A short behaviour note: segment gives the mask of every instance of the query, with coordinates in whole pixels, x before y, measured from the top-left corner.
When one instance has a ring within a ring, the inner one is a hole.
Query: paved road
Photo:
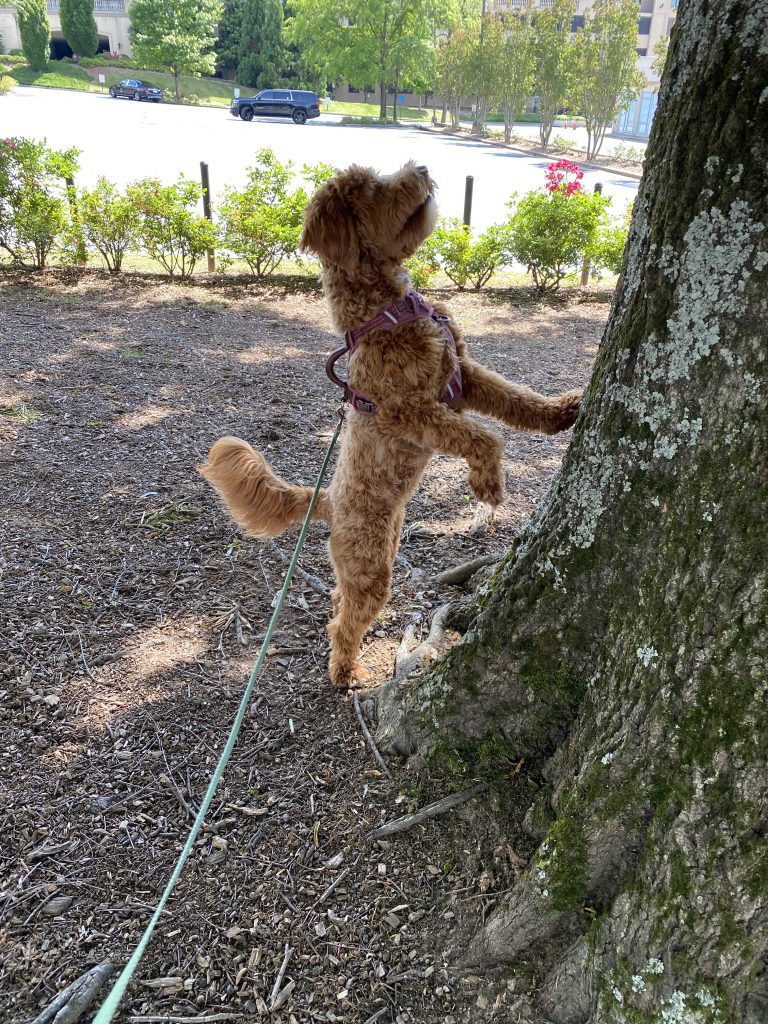
[[[171,182],[181,173],[197,179],[201,159],[209,163],[213,199],[224,185],[242,185],[246,169],[258,148],[271,147],[281,160],[293,160],[297,167],[322,161],[341,167],[357,161],[390,172],[411,158],[429,167],[439,185],[438,199],[442,215],[462,217],[465,176],[474,175],[473,225],[481,229],[504,218],[508,199],[513,192],[522,193],[541,186],[547,161],[467,139],[432,135],[416,128],[382,129],[341,126],[337,119],[326,114],[302,127],[281,119],[262,119],[247,123],[231,117],[228,110],[139,103],[91,94],[28,87],[17,89],[0,101],[0,131],[3,137],[18,135],[46,139],[52,147],[77,146],[81,151],[80,183],[93,183],[100,174],[120,184],[147,175]],[[611,173],[588,171],[584,180],[588,189],[602,179],[605,194],[612,197],[615,214],[621,213],[637,192],[637,181]]]

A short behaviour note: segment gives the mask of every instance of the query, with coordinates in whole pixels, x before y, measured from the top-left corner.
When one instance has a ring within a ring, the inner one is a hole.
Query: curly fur
[[[364,634],[389,597],[393,561],[397,552],[406,502],[414,492],[432,454],[438,450],[467,460],[470,486],[479,500],[497,506],[503,499],[502,440],[492,429],[462,414],[467,410],[488,415],[518,429],[555,433],[574,425],[582,393],[574,391],[550,399],[509,381],[472,360],[456,323],[449,321],[456,340],[457,356],[451,354],[434,322],[422,319],[386,332],[367,333],[349,364],[350,379],[358,391],[375,402],[379,411],[372,417],[351,410],[336,470],[327,490],[322,491],[314,516],[331,524],[329,548],[338,584],[332,594],[334,616],[328,626],[331,643],[329,673],[336,687],[361,685],[367,674],[357,658]],[[322,262],[324,290],[337,328],[342,332],[363,324],[407,292],[411,284],[401,264],[435,228],[434,184],[425,168],[409,163],[394,175],[382,176],[371,169],[354,165],[325,184],[311,200],[305,218],[301,247],[317,254]],[[236,522],[251,536],[272,537],[306,516],[312,489],[285,483],[246,441],[228,436],[215,443],[201,472],[218,492]],[[463,382],[462,397],[448,406],[438,400],[454,369],[454,358],[459,360]]]

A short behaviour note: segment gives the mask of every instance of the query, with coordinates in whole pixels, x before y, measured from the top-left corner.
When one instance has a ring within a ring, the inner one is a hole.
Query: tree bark
[[[441,774],[506,786],[509,766],[524,757],[541,786],[531,807],[520,810],[536,848],[518,887],[478,930],[465,956],[468,965],[523,964],[538,956],[548,965],[537,995],[537,1012],[558,1024],[764,1023],[768,1016],[768,857],[766,665],[768,650],[768,344],[765,337],[768,308],[768,3],[764,0],[690,0],[680,8],[612,312],[564,468],[537,513],[476,600],[464,639],[428,671],[376,691],[377,744]]]

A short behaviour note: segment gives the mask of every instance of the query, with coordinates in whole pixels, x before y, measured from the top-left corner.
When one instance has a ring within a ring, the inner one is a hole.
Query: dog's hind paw
[[[357,659],[350,664],[335,664],[332,659],[329,669],[329,673],[332,683],[336,688],[344,690],[361,688],[365,686],[369,678],[369,673]]]

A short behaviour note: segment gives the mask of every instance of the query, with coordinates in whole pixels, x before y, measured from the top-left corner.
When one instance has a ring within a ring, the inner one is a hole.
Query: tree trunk
[[[617,291],[587,397],[562,471],[545,500],[488,585],[476,596],[463,640],[426,673],[376,691],[379,746],[411,757],[437,774],[486,779],[505,791],[510,766],[524,757],[540,787],[532,806],[520,810],[537,848],[517,888],[478,930],[465,958],[472,965],[544,961],[536,1010],[558,1024],[697,1022],[764,1024],[768,1014],[766,687],[768,635],[768,375],[766,331],[768,308],[768,116],[768,5],[747,0],[691,0],[680,7]]]
[[[178,103],[180,97],[179,82],[179,77],[180,73],[178,69],[172,69],[173,79],[174,77],[175,93],[175,97]]]
[[[387,84],[384,82],[380,82],[380,120],[386,120],[387,114]]]

